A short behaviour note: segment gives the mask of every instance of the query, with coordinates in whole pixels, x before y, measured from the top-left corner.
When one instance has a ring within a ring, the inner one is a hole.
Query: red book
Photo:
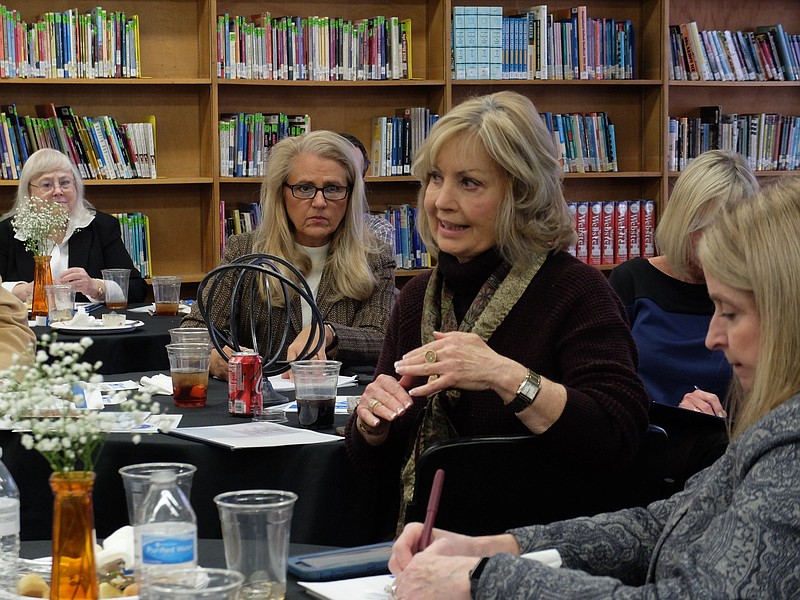
[[[641,201],[632,201],[628,203],[628,258],[642,257],[642,248],[641,241],[642,237],[641,222]]]
[[[576,231],[578,237],[576,247],[576,256],[581,262],[588,263],[589,233],[589,203],[585,202],[577,203],[576,220]]]
[[[616,204],[616,219],[615,242],[615,263],[619,264],[628,260],[629,256],[628,250],[629,238],[629,226],[628,209],[629,203],[626,201],[618,201]]]
[[[602,248],[601,259],[601,264],[614,264],[615,235],[615,231],[617,227],[615,215],[615,201],[607,201],[602,203],[602,233],[601,244]]]
[[[655,249],[654,232],[655,226],[654,222],[655,218],[655,204],[653,200],[641,200],[642,208],[641,214],[642,220],[643,257],[647,258],[651,258],[655,256]]]
[[[591,202],[589,205],[589,250],[588,263],[592,265],[600,265],[602,260],[602,202]]]

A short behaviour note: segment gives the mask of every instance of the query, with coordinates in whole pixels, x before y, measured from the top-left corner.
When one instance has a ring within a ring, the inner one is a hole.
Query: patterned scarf
[[[466,313],[459,327],[453,306],[453,293],[444,283],[441,271],[438,267],[431,276],[425,294],[421,327],[421,337],[423,345],[434,341],[434,331],[458,331],[475,333],[486,342],[516,304],[547,257],[546,253],[536,254],[528,266],[512,266],[504,260],[484,283]],[[448,389],[430,395],[409,457],[401,472],[402,493],[397,533],[401,533],[405,520],[406,507],[413,497],[416,471],[416,459],[425,449],[435,442],[450,439],[458,436],[447,415],[447,410],[456,407],[460,398],[460,390]]]

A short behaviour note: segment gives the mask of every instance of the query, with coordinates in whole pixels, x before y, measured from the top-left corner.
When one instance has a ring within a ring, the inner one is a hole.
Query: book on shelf
[[[20,115],[15,105],[2,105],[4,115],[8,114],[9,139],[7,145],[10,159],[14,160],[15,168],[9,176],[16,179],[23,164],[32,153],[42,148],[53,148],[67,155],[79,171],[83,179],[124,179],[148,177],[155,178],[155,140],[153,123],[155,117],[145,117],[149,122],[119,124],[114,118],[107,115],[92,117],[76,115],[69,105],[56,105],[52,103],[40,103],[35,105],[36,116]],[[144,146],[141,159],[137,147]]]
[[[654,223],[652,216],[654,208],[654,200],[631,200],[589,201],[567,203],[574,220],[574,225],[577,236],[576,242],[567,250],[581,261],[592,265],[615,265],[635,257],[645,257],[647,252],[653,252]],[[650,240],[649,245],[645,244],[642,240]]]
[[[411,19],[381,15],[364,19],[350,20],[339,17],[301,16],[273,16],[269,11],[246,16],[225,13],[217,16],[216,27],[216,76],[226,79],[314,80],[318,81],[380,79],[408,79],[412,77],[410,56],[411,48]]]
[[[439,116],[434,114],[426,107],[395,108],[395,115],[372,117],[372,133],[370,144],[371,167],[370,176],[386,176],[409,175],[412,159]]]
[[[141,212],[133,213],[115,213],[111,215],[117,218],[120,224],[121,237],[134,265],[140,272],[143,278],[152,276],[149,218]]]
[[[263,113],[242,113],[221,114],[218,124],[220,152],[219,173],[224,177],[262,177],[265,173],[265,162],[270,149],[281,140],[287,137],[295,137],[311,131],[311,120],[308,114]]]
[[[431,260],[426,247],[417,230],[417,208],[407,204],[387,206],[383,216],[392,224],[395,235],[395,241],[394,245],[396,266],[397,269],[416,269],[427,268],[431,267]]]
[[[107,11],[99,6],[84,14],[73,8],[62,11],[46,12],[30,22],[21,19],[19,12],[2,7],[0,18],[3,34],[0,68],[0,77],[25,78],[59,78],[64,79],[118,77],[141,77],[139,37],[140,24],[138,15],[127,16],[124,11]]]

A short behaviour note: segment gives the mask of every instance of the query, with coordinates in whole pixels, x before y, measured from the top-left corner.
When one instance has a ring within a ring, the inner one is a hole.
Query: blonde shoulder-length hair
[[[534,253],[565,249],[576,239],[573,221],[563,196],[562,184],[563,172],[557,159],[553,140],[539,113],[529,99],[515,92],[504,91],[470,99],[456,106],[436,123],[417,154],[412,166],[412,174],[422,185],[418,200],[418,230],[429,250],[435,257],[440,250],[431,235],[428,220],[423,204],[426,188],[442,147],[455,139],[461,144],[480,144],[506,175],[506,191],[496,219],[497,248],[503,257],[513,264],[531,262]]]
[[[377,284],[369,264],[369,255],[378,251],[377,239],[366,229],[363,210],[366,203],[364,183],[361,175],[360,158],[352,144],[338,134],[330,131],[317,131],[282,140],[271,149],[266,164],[266,174],[261,186],[260,201],[263,217],[261,225],[253,232],[253,252],[281,256],[293,264],[306,276],[312,267],[310,257],[295,245],[294,228],[287,214],[285,184],[297,158],[303,154],[310,154],[337,162],[344,170],[350,191],[345,214],[339,226],[332,236],[325,266],[332,275],[331,287],[334,299],[346,297],[362,300],[368,298]],[[283,292],[272,285],[270,293],[272,301],[277,305],[283,304]],[[292,274],[283,272],[288,278]]]
[[[759,185],[752,168],[744,156],[727,150],[711,150],[703,153],[691,162],[678,178],[656,229],[655,240],[659,253],[665,255],[674,276],[687,278],[694,251],[691,233],[703,230],[712,222],[726,203],[734,203],[753,196],[759,192]]]
[[[731,394],[731,413],[734,417],[733,438],[737,437],[762,417],[800,391],[800,302],[796,301],[800,277],[800,180],[793,178],[782,183],[769,186],[751,200],[727,207],[705,231],[698,245],[698,255],[704,270],[723,284],[752,295],[760,319],[759,356],[752,389],[745,393],[739,385],[734,385]]]

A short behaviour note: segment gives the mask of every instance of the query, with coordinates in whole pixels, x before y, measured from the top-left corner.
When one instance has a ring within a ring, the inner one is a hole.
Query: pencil
[[[442,468],[436,470],[426,511],[426,516],[421,537],[419,543],[418,551],[424,550],[430,545],[433,526],[435,521],[441,495],[445,473]]]

